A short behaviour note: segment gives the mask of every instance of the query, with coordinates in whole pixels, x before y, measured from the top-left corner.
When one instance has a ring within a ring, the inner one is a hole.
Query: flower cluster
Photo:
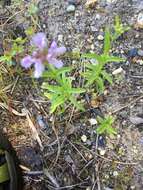
[[[32,53],[32,55],[28,55],[24,57],[21,61],[21,66],[25,68],[26,69],[30,68],[33,64],[35,69],[34,73],[34,77],[37,78],[41,77],[43,72],[45,68],[45,62],[49,62],[48,63],[53,65],[57,68],[61,68],[63,66],[63,62],[62,61],[58,59],[58,57],[66,52],[66,48],[64,46],[62,47],[58,47],[56,42],[54,40],[51,44],[50,48],[48,50],[47,45],[47,39],[45,34],[41,32],[39,32],[32,37],[31,42],[30,44],[35,47],[35,49]]]

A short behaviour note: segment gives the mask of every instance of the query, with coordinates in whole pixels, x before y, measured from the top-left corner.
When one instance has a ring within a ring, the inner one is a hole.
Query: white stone
[[[62,42],[63,40],[63,35],[59,34],[61,35],[58,35],[58,41]]]
[[[82,135],[81,138],[82,142],[84,142],[84,144],[87,140],[87,136],[86,135]]]
[[[74,12],[75,10],[75,6],[73,5],[69,5],[67,8],[67,12]]]
[[[137,24],[141,27],[143,27],[143,12],[140,12],[138,15],[137,20]]]
[[[102,35],[98,35],[97,38],[99,41],[103,41],[104,40],[104,36]]]
[[[93,118],[89,119],[90,124],[92,125],[96,125],[97,124],[97,120]]]
[[[119,68],[113,71],[112,73],[113,75],[117,75],[123,72],[124,71],[120,66]]]
[[[99,152],[101,156],[104,156],[106,152],[106,150],[104,149],[100,149]]]
[[[116,177],[120,174],[116,171],[114,171],[113,174],[114,177]]]

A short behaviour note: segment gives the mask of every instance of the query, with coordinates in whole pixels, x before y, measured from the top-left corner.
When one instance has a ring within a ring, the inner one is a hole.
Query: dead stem
[[[67,138],[67,140],[72,147],[78,152],[85,162],[87,162],[87,160],[86,159],[76,146],[69,140]]]
[[[138,101],[143,98],[143,95],[139,97],[134,100],[133,100],[124,106],[121,107],[116,110],[115,109],[112,113],[111,111],[111,114],[114,114],[130,106]]]
[[[58,134],[56,129],[55,126],[55,119],[53,116],[52,124],[52,128],[55,134],[57,141],[58,147],[58,151],[57,152],[56,159],[52,162],[54,163],[53,166],[53,168],[56,164],[59,158],[61,150],[61,147]]]

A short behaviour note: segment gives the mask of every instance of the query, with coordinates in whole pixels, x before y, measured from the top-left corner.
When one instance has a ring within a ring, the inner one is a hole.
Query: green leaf
[[[117,134],[117,130],[115,128],[109,127],[108,130],[108,134],[112,135],[116,135]]]
[[[52,93],[50,93],[44,92],[44,96],[45,96],[49,99],[51,100],[53,97]]]
[[[45,89],[46,89],[52,92],[57,92],[57,93],[62,91],[64,89],[62,87],[51,85],[49,85],[45,83],[43,83],[42,88]]]
[[[97,88],[100,90],[98,91],[102,93],[104,90],[104,84],[103,80],[99,77],[98,78],[98,79],[96,80]]]
[[[61,75],[59,74],[70,72],[72,69],[72,67],[63,67],[59,69],[58,70],[58,75]]]
[[[37,14],[38,10],[38,7],[33,3],[29,6],[28,11],[29,16],[31,16]]]
[[[122,34],[130,29],[131,28],[127,26],[123,26],[123,25],[119,16],[117,15],[115,18],[114,30],[114,34],[112,36],[112,41],[113,41],[119,38]]]
[[[50,108],[50,113],[53,113],[57,108],[59,106],[65,102],[64,98],[61,96],[59,96],[55,98],[52,102],[51,109]]]
[[[81,58],[95,59],[97,59],[97,61],[99,57],[100,56],[94,53],[83,53],[82,55],[81,53]]]
[[[85,89],[77,88],[71,88],[73,89],[69,90],[69,93],[76,94],[84,93],[86,90]]]
[[[77,101],[72,95],[70,98],[70,100],[78,110],[84,111],[85,110],[83,106],[79,103]]]
[[[101,134],[106,133],[110,135],[114,135],[118,133],[117,132],[116,129],[112,127],[112,123],[113,124],[115,119],[113,117],[109,115],[109,116],[104,117],[106,118],[97,117],[97,120],[99,124],[99,126],[96,130],[98,134]]]
[[[120,62],[124,62],[125,60],[126,59],[114,56],[103,55],[102,58],[104,63],[113,62],[118,62],[116,63]]]
[[[109,82],[111,85],[113,83],[112,78],[106,71],[102,71],[103,78]]]

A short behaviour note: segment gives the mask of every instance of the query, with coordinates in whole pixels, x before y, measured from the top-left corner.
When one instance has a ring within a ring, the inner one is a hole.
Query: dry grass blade
[[[27,120],[29,124],[30,130],[31,128],[32,134],[34,139],[37,140],[38,143],[42,151],[44,148],[43,146],[40,138],[35,126],[34,125],[28,113],[26,115]]]
[[[22,112],[23,113],[20,113],[14,109],[10,107],[5,103],[0,102],[0,107],[4,109],[10,110],[14,115],[21,116],[26,116],[26,114]]]
[[[47,177],[52,183],[56,188],[59,188],[60,186],[57,181],[55,177],[49,173],[48,169],[44,169],[44,173]]]

